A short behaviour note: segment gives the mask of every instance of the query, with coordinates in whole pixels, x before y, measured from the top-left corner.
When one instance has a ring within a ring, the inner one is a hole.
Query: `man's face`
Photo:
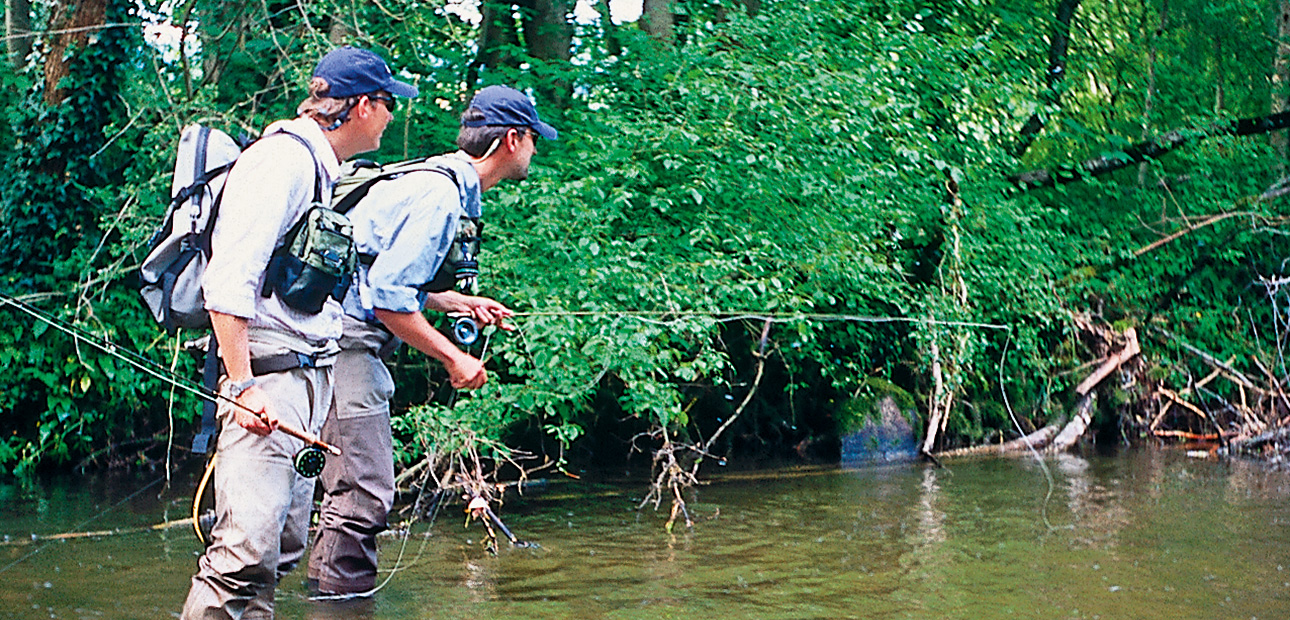
[[[536,143],[537,135],[531,128],[513,129],[519,142],[513,161],[514,165],[511,174],[506,177],[515,180],[525,180],[528,176],[531,159],[537,152]]]
[[[381,139],[390,123],[395,117],[395,95],[384,93],[378,93],[368,99],[368,103],[372,104],[375,129],[375,146],[371,148],[374,151],[381,147]]]
[[[357,105],[367,105],[369,113],[366,117],[366,124],[367,134],[371,139],[369,146],[364,152],[379,149],[382,135],[393,118],[393,111],[396,105],[394,97],[387,93],[377,93],[367,97],[366,103],[360,100]]]

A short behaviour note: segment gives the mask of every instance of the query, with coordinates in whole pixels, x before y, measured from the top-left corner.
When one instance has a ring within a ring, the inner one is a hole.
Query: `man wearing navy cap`
[[[461,151],[428,159],[438,169],[409,173],[375,184],[348,214],[354,226],[356,246],[363,257],[356,280],[344,301],[343,334],[335,369],[335,404],[322,431],[322,439],[341,448],[345,456],[329,460],[320,479],[324,491],[317,537],[310,553],[308,580],[315,595],[323,600],[370,596],[377,588],[377,534],[384,530],[395,492],[389,409],[394,384],[383,360],[401,341],[445,364],[454,388],[477,389],[488,379],[481,361],[458,349],[423,317],[421,309],[470,314],[479,322],[507,328],[502,321],[514,314],[501,303],[460,290],[446,290],[441,272],[452,265],[450,249],[477,224],[482,214],[480,194],[506,179],[525,180],[538,136],[555,140],[558,132],[540,119],[529,97],[512,88],[492,85],[478,92],[463,115],[457,143]]]
[[[211,242],[211,257],[203,279],[205,301],[224,368],[220,390],[246,410],[221,403],[214,483],[217,515],[209,545],[200,559],[182,614],[182,619],[272,619],[276,582],[300,560],[305,549],[314,482],[295,471],[292,460],[304,442],[274,431],[280,422],[318,434],[333,400],[333,366],[342,330],[340,301],[328,298],[321,309],[299,308],[276,294],[264,293],[269,261],[285,235],[313,204],[329,204],[342,159],[377,148],[395,105],[395,97],[416,97],[417,88],[394,79],[384,61],[370,51],[347,47],[328,53],[318,64],[296,119],[275,122],[241,155],[227,177]]]

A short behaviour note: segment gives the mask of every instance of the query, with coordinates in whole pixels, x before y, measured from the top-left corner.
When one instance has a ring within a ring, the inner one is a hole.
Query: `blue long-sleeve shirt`
[[[414,172],[374,184],[365,198],[347,214],[353,225],[355,241],[360,253],[376,256],[370,265],[359,266],[359,275],[344,301],[344,312],[352,317],[370,322],[375,320],[374,309],[402,312],[419,312],[425,297],[419,289],[433,279],[450,250],[462,217],[478,218],[481,214],[480,181],[477,173],[464,154],[454,153],[434,158],[434,162],[452,169],[455,173],[457,184],[441,173],[428,171]]]

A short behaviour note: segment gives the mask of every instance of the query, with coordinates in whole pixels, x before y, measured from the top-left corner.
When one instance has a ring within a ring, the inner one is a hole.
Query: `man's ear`
[[[356,113],[361,117],[365,117],[370,116],[373,112],[373,106],[379,103],[371,99],[366,95],[362,95],[355,104],[354,108],[357,108],[351,113]]]
[[[518,129],[514,128],[509,128],[505,136],[505,143],[509,151],[514,152],[518,151],[524,135],[520,133]]]

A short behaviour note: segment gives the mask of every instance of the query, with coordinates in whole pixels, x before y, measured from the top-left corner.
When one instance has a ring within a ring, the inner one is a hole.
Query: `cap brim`
[[[394,80],[384,88],[385,90],[396,96],[406,98],[414,98],[419,95],[419,91],[416,87],[406,83]]]
[[[539,121],[531,126],[544,138],[548,140],[556,140],[558,137],[558,133],[556,129],[550,125],[541,121]]]

